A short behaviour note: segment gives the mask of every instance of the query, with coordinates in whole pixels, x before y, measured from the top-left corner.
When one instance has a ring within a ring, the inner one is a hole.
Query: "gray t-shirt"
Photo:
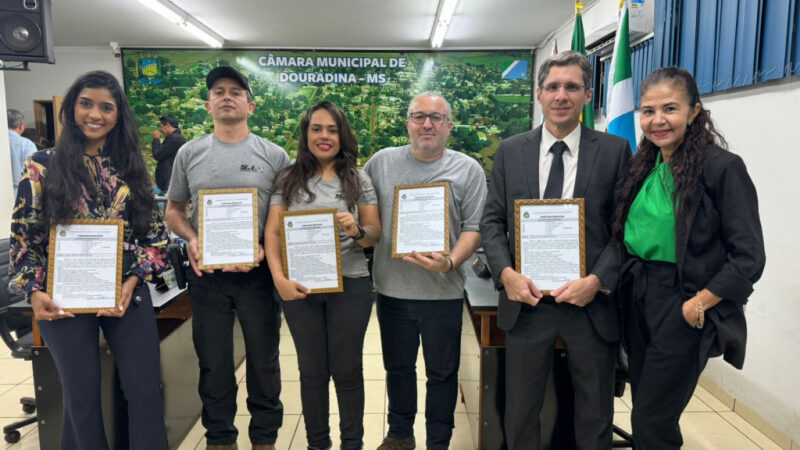
[[[484,171],[477,161],[463,154],[447,149],[441,159],[431,162],[423,162],[413,156],[409,145],[401,147],[387,148],[379,151],[365,164],[365,170],[371,177],[378,196],[382,227],[382,235],[374,250],[373,277],[375,288],[380,294],[403,299],[436,300],[462,298],[465,278],[462,268],[449,273],[434,272],[405,261],[391,258],[394,198],[394,189],[396,185],[420,184],[449,181],[451,194],[449,204],[450,228],[450,244],[452,249],[462,231],[479,231],[479,224],[487,191]]]
[[[176,155],[167,196],[170,201],[185,202],[191,201],[197,205],[198,190],[211,189],[248,188],[256,187],[258,191],[259,240],[263,240],[263,234],[273,182],[276,175],[290,163],[288,156],[282,148],[251,133],[241,141],[236,143],[226,143],[219,140],[213,133],[191,141],[183,145]],[[193,208],[192,225],[196,231],[198,227],[197,208]]]
[[[346,200],[342,199],[341,182],[338,176],[326,181],[315,175],[308,182],[308,189],[315,194],[315,199],[311,201],[297,202],[289,206],[289,211],[299,211],[319,209],[336,209],[341,212],[348,212]],[[340,228],[340,242],[342,261],[342,276],[351,278],[368,277],[369,273],[363,248]],[[377,204],[377,197],[372,183],[369,176],[359,169],[360,188],[356,202],[358,204]],[[282,196],[282,191],[276,189],[271,196],[270,205],[285,205]],[[358,222],[358,207],[353,212],[354,219]]]

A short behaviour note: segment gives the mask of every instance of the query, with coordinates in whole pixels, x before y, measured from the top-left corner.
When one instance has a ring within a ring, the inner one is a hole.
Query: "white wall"
[[[616,31],[616,22],[618,15],[619,0],[597,0],[583,2],[585,6],[582,12],[582,21],[587,45],[591,45],[595,41],[610,33]],[[538,66],[552,54],[552,41],[555,37],[559,51],[570,50],[574,28],[574,20],[571,19],[556,29],[554,33],[535,51],[534,86],[538,75]],[[630,25],[632,39],[642,38],[653,30],[654,12],[654,0],[646,0],[644,5],[631,12]],[[534,127],[542,123],[541,106],[534,98],[534,119],[532,123]],[[595,118],[595,129],[603,131],[606,127],[605,118],[598,114]],[[640,132],[637,128],[636,135],[638,140],[640,137]],[[594,98],[595,106],[598,102],[598,98]],[[635,114],[638,121],[638,110]]]
[[[800,185],[797,181],[800,164],[800,146],[792,134],[797,121],[796,109],[800,102],[800,77],[704,96],[703,101],[717,127],[727,139],[731,151],[743,157],[757,190],[767,255],[767,265],[746,309],[748,325],[748,341],[746,363],[740,372],[718,358],[710,361],[703,375],[796,442],[800,442],[800,279],[796,271],[800,264],[800,241],[797,230],[800,223]],[[618,0],[599,0],[585,9],[583,19],[587,36],[592,25],[603,21],[617,6]],[[555,32],[559,51],[569,49],[574,23],[571,19]],[[536,51],[536,63],[540,64],[553,52],[550,39]],[[541,107],[536,102],[534,126],[541,124]],[[605,130],[605,118],[600,116],[596,118],[596,129]],[[641,138],[638,110],[635,115],[637,139]]]
[[[9,236],[10,232],[10,225],[11,213],[14,201],[13,194],[13,182],[11,182],[11,173],[10,150],[8,136],[7,120],[4,117],[0,122],[0,180],[7,180],[4,182],[0,183],[0,238],[5,238]],[[6,111],[6,89],[4,79],[5,72],[0,71],[0,111]]]
[[[708,96],[702,100],[711,113],[715,124],[729,142],[731,151],[742,156],[757,189],[767,256],[766,268],[746,308],[748,327],[748,342],[746,362],[743,371],[737,371],[719,359],[710,362],[704,375],[796,442],[800,442],[800,297],[800,278],[796,272],[800,264],[800,240],[797,232],[800,221],[800,186],[797,182],[800,165],[800,148],[792,132],[796,124],[795,108],[800,104],[800,76],[779,82]]]
[[[34,126],[33,105],[33,100],[52,99],[53,96],[62,96],[77,77],[82,74],[94,70],[104,70],[114,74],[122,83],[122,66],[121,59],[114,57],[110,47],[55,47],[56,64],[30,64],[30,72],[5,72],[5,78],[7,107],[19,109],[25,117],[26,128]]]
[[[113,74],[122,82],[122,67],[120,58],[115,58],[109,47],[55,47],[56,65],[30,63],[30,72],[0,72],[0,111],[5,111],[7,107],[19,109],[25,117],[26,128],[34,126],[33,100],[42,99],[51,99],[55,95],[62,96],[79,75],[92,70],[105,70]],[[14,200],[12,183],[0,183],[0,237],[6,236],[10,227],[10,218]],[[10,162],[10,155],[7,136],[7,122],[4,118],[0,127],[0,179],[7,180],[11,179]]]

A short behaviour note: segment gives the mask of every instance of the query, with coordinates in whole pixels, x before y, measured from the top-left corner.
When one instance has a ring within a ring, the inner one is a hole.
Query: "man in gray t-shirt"
[[[413,99],[408,110],[407,127],[411,145],[384,149],[375,154],[364,168],[372,179],[378,196],[383,235],[375,248],[373,272],[387,381],[389,430],[379,450],[415,448],[413,425],[417,407],[415,362],[421,337],[427,375],[426,416],[426,446],[433,449],[448,448],[454,424],[454,411],[457,397],[463,291],[465,278],[461,265],[480,245],[479,225],[486,193],[486,182],[483,168],[473,159],[445,147],[452,126],[450,104],[438,94],[426,92]],[[450,184],[449,210],[451,247],[447,257],[437,253],[427,256],[414,253],[401,259],[391,258],[394,188],[398,185],[425,184],[446,181]]]
[[[209,449],[231,448],[237,441],[238,431],[235,425],[237,386],[234,374],[233,339],[234,316],[238,316],[244,337],[246,350],[247,403],[250,414],[249,437],[254,450],[273,450],[282,421],[283,409],[280,399],[280,373],[278,354],[280,319],[279,306],[272,296],[273,284],[261,248],[255,268],[231,266],[215,271],[201,272],[198,268],[197,208],[193,209],[191,223],[185,216],[189,200],[196,205],[199,189],[257,188],[259,236],[262,240],[274,176],[289,164],[289,158],[282,148],[248,132],[247,119],[255,107],[247,78],[231,67],[217,67],[207,74],[208,101],[205,106],[214,120],[214,133],[184,144],[176,156],[169,187],[166,219],[170,228],[187,242],[191,267],[189,290],[193,316],[193,337],[200,368],[199,394],[203,403],[202,419]]]

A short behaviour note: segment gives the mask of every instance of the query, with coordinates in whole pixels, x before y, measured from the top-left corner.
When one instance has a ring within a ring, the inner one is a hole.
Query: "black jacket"
[[[704,288],[724,299],[706,313],[707,322],[700,348],[700,358],[724,355],[725,360],[739,369],[743,367],[747,332],[743,308],[753,290],[753,284],[761,277],[766,259],[756,191],[742,159],[738,156],[715,146],[705,148],[702,187],[702,197],[691,215],[688,227],[684,221],[678,220],[676,224],[676,260],[678,267],[680,289],[688,299]]]
[[[586,274],[596,274],[604,285],[613,289],[617,283],[622,258],[611,238],[611,226],[616,205],[615,191],[623,181],[631,154],[628,140],[591,130],[582,125],[574,198],[585,198],[586,248]],[[499,286],[499,275],[505,267],[515,267],[515,232],[514,199],[539,199],[539,156],[542,131],[540,127],[531,131],[511,137],[503,141],[495,154],[493,169],[481,224],[482,242],[492,274]],[[603,339],[612,342],[619,339],[619,310],[617,298],[599,293],[586,307],[594,328]],[[499,293],[498,324],[504,330],[511,330],[518,319],[521,303],[508,300],[504,289]]]
[[[157,163],[155,174],[157,187],[165,192],[168,188],[175,156],[182,145],[186,143],[186,139],[182,135],[180,130],[176,129],[173,133],[165,137],[162,143],[157,139],[153,139],[152,148],[153,156]]]

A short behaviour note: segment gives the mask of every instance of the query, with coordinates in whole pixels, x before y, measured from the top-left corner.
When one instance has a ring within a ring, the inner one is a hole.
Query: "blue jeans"
[[[454,413],[458,390],[458,371],[460,360],[462,320],[462,299],[444,300],[411,300],[394,298],[377,293],[377,312],[381,333],[384,365],[387,373],[388,413],[389,430],[387,437],[402,439],[414,436],[413,426],[417,408],[417,385],[415,365],[421,337],[426,370],[426,445],[430,448],[448,448],[454,425]]]

